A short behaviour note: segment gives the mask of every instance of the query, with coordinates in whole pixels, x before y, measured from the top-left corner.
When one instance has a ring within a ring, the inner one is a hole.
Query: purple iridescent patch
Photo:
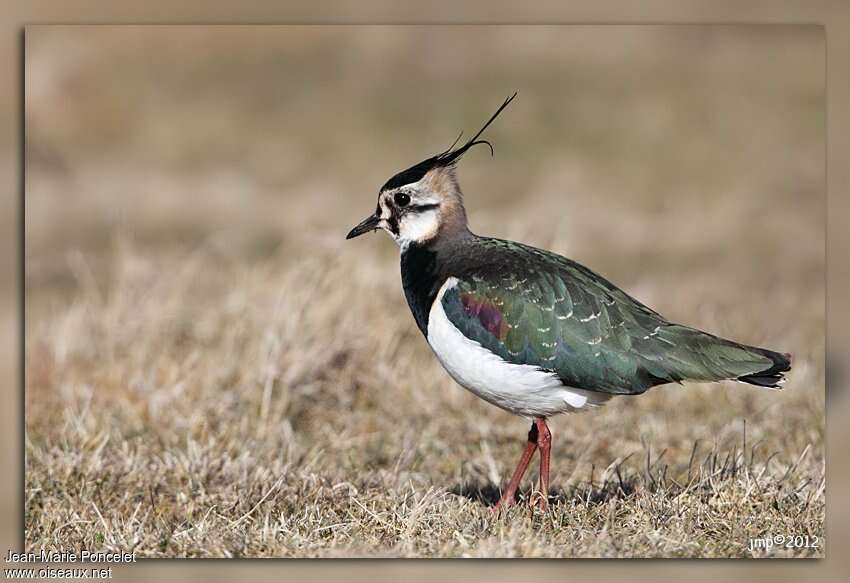
[[[498,306],[488,299],[478,297],[468,294],[462,294],[461,298],[465,312],[472,317],[477,318],[483,327],[494,336],[500,340],[504,340],[507,331],[507,327],[502,315],[501,311]]]

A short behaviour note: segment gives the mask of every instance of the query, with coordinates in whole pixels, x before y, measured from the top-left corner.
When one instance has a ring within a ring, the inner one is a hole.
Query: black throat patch
[[[406,299],[421,332],[427,337],[429,313],[433,303],[445,278],[441,276],[438,264],[436,252],[427,246],[411,243],[404,251],[401,256],[401,275],[403,288]]]

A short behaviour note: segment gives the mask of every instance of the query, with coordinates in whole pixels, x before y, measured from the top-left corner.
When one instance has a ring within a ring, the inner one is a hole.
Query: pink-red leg
[[[538,435],[538,429],[536,419],[529,432],[527,443],[521,457],[512,477],[500,499],[492,509],[496,511],[502,508],[507,508],[514,504],[515,500],[515,495],[524,474],[537,447]]]
[[[537,430],[537,445],[540,450],[539,491],[539,500],[538,504],[541,511],[545,511],[548,503],[549,487],[549,478],[551,443],[551,433],[546,423],[546,418],[535,418],[534,423]]]

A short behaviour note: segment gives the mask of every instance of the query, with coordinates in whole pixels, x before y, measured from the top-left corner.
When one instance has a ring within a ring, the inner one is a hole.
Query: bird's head
[[[345,239],[350,239],[374,230],[381,229],[387,231],[403,250],[412,243],[420,244],[432,240],[440,234],[466,232],[467,222],[460,188],[457,181],[455,171],[457,162],[474,145],[487,145],[493,153],[492,145],[487,141],[478,139],[485,130],[515,97],[515,92],[499,108],[476,134],[460,147],[455,148],[460,137],[446,150],[422,161],[390,178],[379,191],[376,211],[351,230]]]

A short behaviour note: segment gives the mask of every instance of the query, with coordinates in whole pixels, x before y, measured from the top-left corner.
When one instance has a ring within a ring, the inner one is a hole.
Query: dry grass
[[[804,28],[773,34],[747,28],[709,34],[607,32],[609,43],[598,43],[600,30],[537,38],[510,54],[471,50],[468,58],[410,79],[412,95],[450,92],[433,80],[469,78],[470,91],[449,120],[397,114],[398,100],[375,101],[349,69],[363,69],[380,85],[460,40],[423,33],[319,36],[245,32],[28,33],[26,546],[134,549],[142,556],[582,556],[745,557],[751,536],[824,534],[823,249],[822,86],[820,40]],[[372,237],[344,244],[343,234],[375,204],[369,193],[393,170],[478,119],[509,85],[522,89],[516,108],[495,133],[496,162],[470,157],[461,170],[474,228],[563,252],[595,268],[669,317],[734,338],[795,353],[795,370],[782,393],[731,384],[660,387],[639,398],[617,398],[596,412],[554,419],[552,512],[536,516],[523,504],[498,517],[488,509],[522,448],[527,423],[482,403],[453,384],[435,361],[413,323],[398,287],[397,257],[389,241]],[[757,551],[756,556],[823,556],[821,548]],[[552,78],[552,63],[583,88]],[[523,35],[502,29],[495,38],[516,43]],[[528,59],[550,67],[522,67]]]
[[[475,401],[447,380],[404,315],[397,291],[382,283],[385,275],[367,258],[354,274],[332,259],[305,262],[282,273],[270,265],[244,273],[238,266],[209,268],[214,259],[200,251],[161,275],[161,268],[123,253],[108,299],[85,294],[31,344],[28,418],[34,421],[28,436],[27,538],[30,545],[62,548],[69,543],[134,549],[147,556],[283,556],[324,555],[457,556],[747,556],[747,538],[775,532],[821,535],[823,526],[822,414],[802,387],[807,375],[805,362],[785,395],[764,394],[747,387],[667,388],[642,398],[617,401],[598,413],[555,420],[555,495],[552,513],[541,520],[522,507],[503,518],[492,517],[487,507],[521,447],[526,425]],[[363,320],[380,333],[361,335]],[[334,286],[348,276],[350,288]],[[351,290],[360,298],[352,309]]]

